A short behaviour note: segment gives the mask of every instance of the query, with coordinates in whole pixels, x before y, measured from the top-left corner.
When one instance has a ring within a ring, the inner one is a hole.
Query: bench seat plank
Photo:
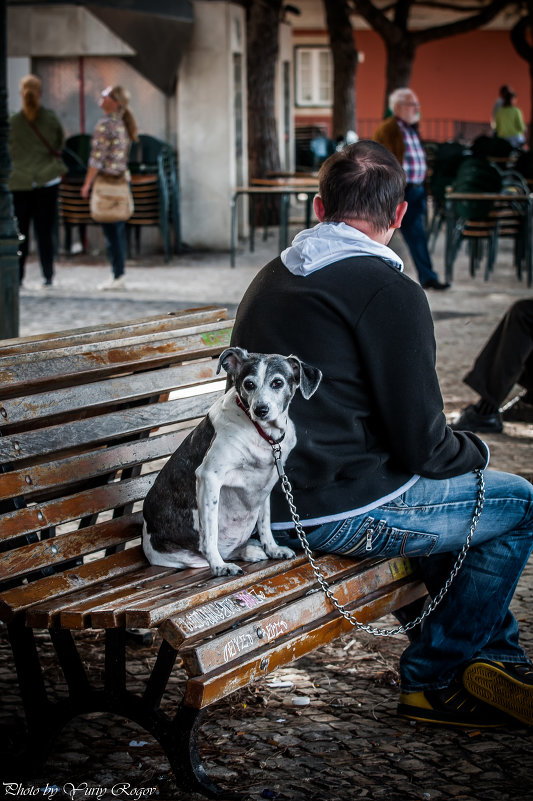
[[[259,614],[273,607],[277,607],[306,592],[317,585],[311,564],[306,560],[301,564],[291,569],[287,564],[284,571],[258,583],[250,585],[245,591],[233,592],[218,600],[195,607],[180,614],[167,618],[161,626],[161,631],[166,640],[176,649],[183,649],[204,638],[205,634],[213,635],[222,630],[232,627],[246,617]],[[360,570],[359,564],[352,559],[331,554],[318,557],[317,562],[323,575],[329,582],[341,575]]]
[[[232,628],[196,646],[188,645],[179,649],[189,675],[199,675],[223,666],[237,656],[261,648],[267,643],[273,643],[282,637],[334,611],[334,605],[318,587],[313,593],[306,592],[303,586],[301,596],[289,602],[279,602],[269,615],[263,608],[251,621]],[[341,571],[342,576],[328,581],[335,596],[341,604],[346,605],[355,599],[370,598],[392,584],[399,575],[410,576],[414,570],[408,560],[399,558],[391,560],[383,560],[361,566],[355,574],[346,576],[342,573],[349,573],[349,568]],[[350,566],[353,574],[354,564]]]
[[[2,590],[0,597],[0,621],[9,622],[14,619],[15,615],[23,613],[31,607],[47,599],[52,599],[63,596],[74,590],[86,587],[91,587],[98,583],[146,566],[146,559],[140,545],[109,556],[103,559],[66,569],[62,572],[11,588]]]
[[[138,569],[124,573],[115,577],[98,582],[88,587],[75,590],[65,595],[32,606],[26,615],[26,624],[34,628],[58,628],[60,624],[60,618],[62,614],[68,615],[71,609],[79,610],[85,605],[89,611],[87,613],[88,628],[90,628],[90,621],[89,616],[91,608],[103,598],[118,597],[144,588],[155,582],[159,582],[160,586],[173,571],[171,568],[149,565],[145,559]],[[96,570],[100,571],[99,561],[106,562],[110,557],[92,563]]]
[[[126,611],[137,603],[146,604],[146,598],[153,606],[170,606],[176,610],[189,608],[193,603],[202,602],[205,598],[218,597],[228,592],[228,587],[245,587],[252,583],[256,576],[263,577],[281,570],[283,566],[279,561],[275,562],[270,561],[249,565],[243,565],[244,575],[235,577],[222,577],[214,580],[209,569],[170,570],[163,578],[151,577],[145,582],[139,581],[136,586],[113,589],[97,598],[69,599],[68,608],[64,608],[60,615],[59,624],[62,628],[114,628],[125,624]]]
[[[265,647],[248,658],[244,657],[229,663],[222,668],[200,676],[191,678],[187,683],[184,704],[197,709],[201,709],[246,686],[257,679],[266,675],[274,670],[306,655],[337,638],[351,629],[351,624],[337,613],[332,613],[319,622],[310,623],[291,636],[283,639],[272,646]],[[410,603],[427,593],[423,584],[408,583],[403,586],[397,586],[380,597],[353,607],[359,622],[368,623],[378,619],[387,613]]]
[[[133,603],[129,603],[126,610],[126,625],[136,628],[149,628],[157,626],[167,618],[198,605],[209,603],[231,592],[238,592],[257,582],[282,573],[305,562],[305,556],[296,556],[295,559],[258,562],[254,564],[242,563],[243,575],[214,579],[205,582],[201,595],[186,593],[179,597],[174,597],[170,592],[167,599],[159,596],[154,598],[149,596]],[[104,621],[95,614],[95,620]]]

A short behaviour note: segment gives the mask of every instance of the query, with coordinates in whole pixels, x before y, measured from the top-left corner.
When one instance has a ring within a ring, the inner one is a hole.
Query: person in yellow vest
[[[502,98],[503,102],[497,111],[495,117],[495,130],[498,137],[505,139],[516,148],[520,148],[525,141],[525,136],[526,126],[524,122],[521,110],[515,104],[516,95],[512,90],[507,89]]]

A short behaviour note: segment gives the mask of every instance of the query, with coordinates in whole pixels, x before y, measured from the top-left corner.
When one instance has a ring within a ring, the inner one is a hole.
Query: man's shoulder
[[[375,132],[375,136],[384,133],[391,132],[399,130],[399,126],[397,121],[394,116],[390,116],[383,120],[377,127]]]

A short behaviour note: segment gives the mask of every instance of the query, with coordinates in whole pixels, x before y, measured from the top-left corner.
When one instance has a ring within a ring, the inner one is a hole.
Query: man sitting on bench
[[[446,423],[436,370],[434,327],[423,288],[403,273],[401,260],[386,246],[406,211],[404,172],[395,157],[377,142],[360,141],[331,156],[322,166],[314,206],[320,224],[297,235],[291,246],[259,272],[240,303],[231,344],[259,352],[293,353],[322,370],[325,379],[311,401],[294,400],[292,410],[298,441],[286,465],[295,505],[312,549],[362,557],[405,555],[418,557],[423,580],[433,598],[443,587],[471,529],[481,479],[475,472],[487,466],[488,448],[474,433],[451,430]],[[490,471],[485,474],[485,503],[469,552],[442,601],[416,629],[400,661],[401,687],[399,713],[410,719],[461,726],[497,726],[517,722],[533,725],[533,668],[519,642],[518,625],[508,606],[533,545],[533,486],[512,474]],[[288,506],[279,487],[272,497],[273,530],[279,543],[297,545]]]

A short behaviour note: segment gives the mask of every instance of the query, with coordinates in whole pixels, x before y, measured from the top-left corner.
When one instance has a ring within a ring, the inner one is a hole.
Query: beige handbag
[[[113,223],[127,220],[132,216],[134,209],[133,197],[127,175],[115,176],[99,173],[96,177],[93,184],[90,199],[90,214],[94,221],[100,223]]]

